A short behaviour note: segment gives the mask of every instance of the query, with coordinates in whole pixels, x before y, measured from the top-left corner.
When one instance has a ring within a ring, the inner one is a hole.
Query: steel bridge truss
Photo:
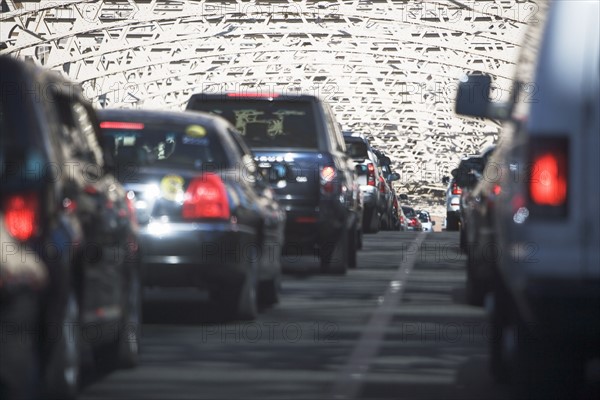
[[[453,110],[457,81],[465,72],[480,71],[492,75],[496,81],[495,99],[507,99],[512,86],[511,79],[525,25],[536,22],[536,2],[510,0],[460,1],[358,0],[194,1],[132,0],[110,1],[26,1],[2,0],[0,19],[0,54],[10,54],[62,72],[71,79],[81,83],[87,96],[99,107],[146,107],[179,110],[195,92],[250,91],[317,94],[331,102],[344,128],[365,133],[394,160],[401,174],[400,189],[405,192],[419,194],[434,203],[443,195],[442,176],[447,175],[463,155],[477,153],[498,138],[500,124],[456,117]]]

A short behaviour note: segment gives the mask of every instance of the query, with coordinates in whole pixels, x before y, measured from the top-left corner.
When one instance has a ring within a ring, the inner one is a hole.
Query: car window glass
[[[117,169],[126,169],[132,165],[141,166],[149,166],[165,168],[180,168],[206,171],[223,169],[231,166],[218,135],[212,129],[196,124],[154,123],[150,124],[136,123],[125,125],[119,128],[119,123],[114,123],[115,128],[105,129],[103,131],[106,138],[114,142],[110,144]]]
[[[209,112],[220,116],[228,120],[242,135],[247,144],[252,148],[286,147],[318,149],[318,141],[316,125],[312,104],[304,101],[283,101],[241,100],[236,98],[225,101],[197,101],[194,105],[193,110]]]
[[[95,161],[92,159],[88,160],[90,152],[83,135],[81,134],[79,124],[79,115],[75,116],[75,110],[69,97],[57,93],[54,98],[59,119],[58,122],[58,132],[61,143],[67,158],[74,158],[92,162]]]
[[[102,166],[102,153],[97,141],[95,128],[91,121],[91,119],[87,109],[79,102],[74,102],[72,105],[73,113],[75,122],[81,132],[83,141],[86,149],[87,150],[86,155],[88,159],[86,160]]]

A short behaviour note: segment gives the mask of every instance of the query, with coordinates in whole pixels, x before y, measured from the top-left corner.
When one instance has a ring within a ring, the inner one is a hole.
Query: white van
[[[490,101],[490,77],[481,74],[468,76],[460,85],[456,106],[459,114],[507,121],[506,128],[498,146],[486,169],[493,168],[495,172],[483,175],[496,177],[488,186],[499,193],[490,218],[498,251],[492,292],[487,301],[495,338],[491,342],[491,365],[493,374],[500,380],[511,379],[521,398],[576,398],[589,359],[600,356],[600,163],[600,1],[555,1],[548,4],[540,2],[540,9],[526,34],[516,73],[512,102],[503,104]]]

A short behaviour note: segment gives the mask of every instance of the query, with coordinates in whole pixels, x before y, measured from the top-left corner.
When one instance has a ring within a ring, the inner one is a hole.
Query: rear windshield
[[[421,222],[429,222],[429,217],[425,214],[419,214],[419,216],[418,217]]]
[[[361,140],[354,140],[345,138],[346,146],[348,156],[354,159],[368,159],[368,148],[365,142]]]
[[[315,118],[311,102],[289,101],[267,101],[235,98],[230,100],[197,100],[191,104],[190,109],[212,113],[220,116],[231,122],[242,135],[249,146],[253,148],[277,148],[282,147],[318,149],[318,142]]]
[[[104,137],[108,140],[107,146],[112,152],[118,171],[132,165],[156,167],[199,170],[229,168],[229,162],[217,134],[206,127],[199,125],[177,124],[150,124],[136,123],[102,122]]]
[[[402,207],[404,213],[407,218],[411,218],[415,217],[415,212],[413,208],[407,207]]]

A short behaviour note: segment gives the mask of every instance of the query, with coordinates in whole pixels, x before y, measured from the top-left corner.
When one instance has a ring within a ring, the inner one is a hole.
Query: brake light
[[[135,207],[133,200],[135,196],[134,192],[131,191],[127,193],[126,198],[126,203],[130,220],[134,226],[137,226],[137,217]]]
[[[385,181],[383,178],[383,177],[380,176],[379,179],[379,187],[380,193],[384,194],[386,190]]]
[[[569,141],[564,137],[535,137],[530,140],[529,147],[529,157],[531,169],[528,178],[527,187],[528,191],[527,202],[527,208],[532,218],[539,216],[550,217],[563,217],[567,216],[568,190],[568,165]]]
[[[230,215],[229,203],[225,185],[218,175],[211,173],[207,173],[191,181],[184,197],[184,201],[182,211],[183,218],[188,219],[206,218],[215,219],[228,219]]]
[[[336,171],[334,167],[330,166],[326,166],[322,168],[320,173],[322,189],[324,193],[333,193],[335,190],[334,184],[334,180],[336,176]]]
[[[547,152],[538,155],[533,161],[533,175],[530,181],[530,193],[531,199],[536,205],[557,206],[561,206],[566,202],[567,194],[566,159],[564,153],[554,152]]]
[[[331,182],[335,178],[336,172],[334,168],[330,166],[326,166],[322,168],[321,173],[321,179],[327,182]]]
[[[368,163],[370,164],[367,164],[367,184],[371,186],[376,186],[375,179],[375,168],[373,164],[372,163]]]
[[[38,200],[37,195],[33,193],[27,194],[13,195],[5,199],[3,206],[5,223],[8,233],[15,238],[22,241],[28,240],[34,235],[37,229]]]
[[[462,194],[462,189],[455,183],[453,183],[452,188],[452,194],[454,195],[458,195]]]
[[[143,123],[132,122],[110,121],[104,121],[100,123],[100,128],[107,129],[113,129],[136,130],[141,130],[145,128]]]
[[[236,98],[275,98],[279,97],[279,93],[268,93],[252,92],[248,92],[246,93],[227,93],[227,97]]]

